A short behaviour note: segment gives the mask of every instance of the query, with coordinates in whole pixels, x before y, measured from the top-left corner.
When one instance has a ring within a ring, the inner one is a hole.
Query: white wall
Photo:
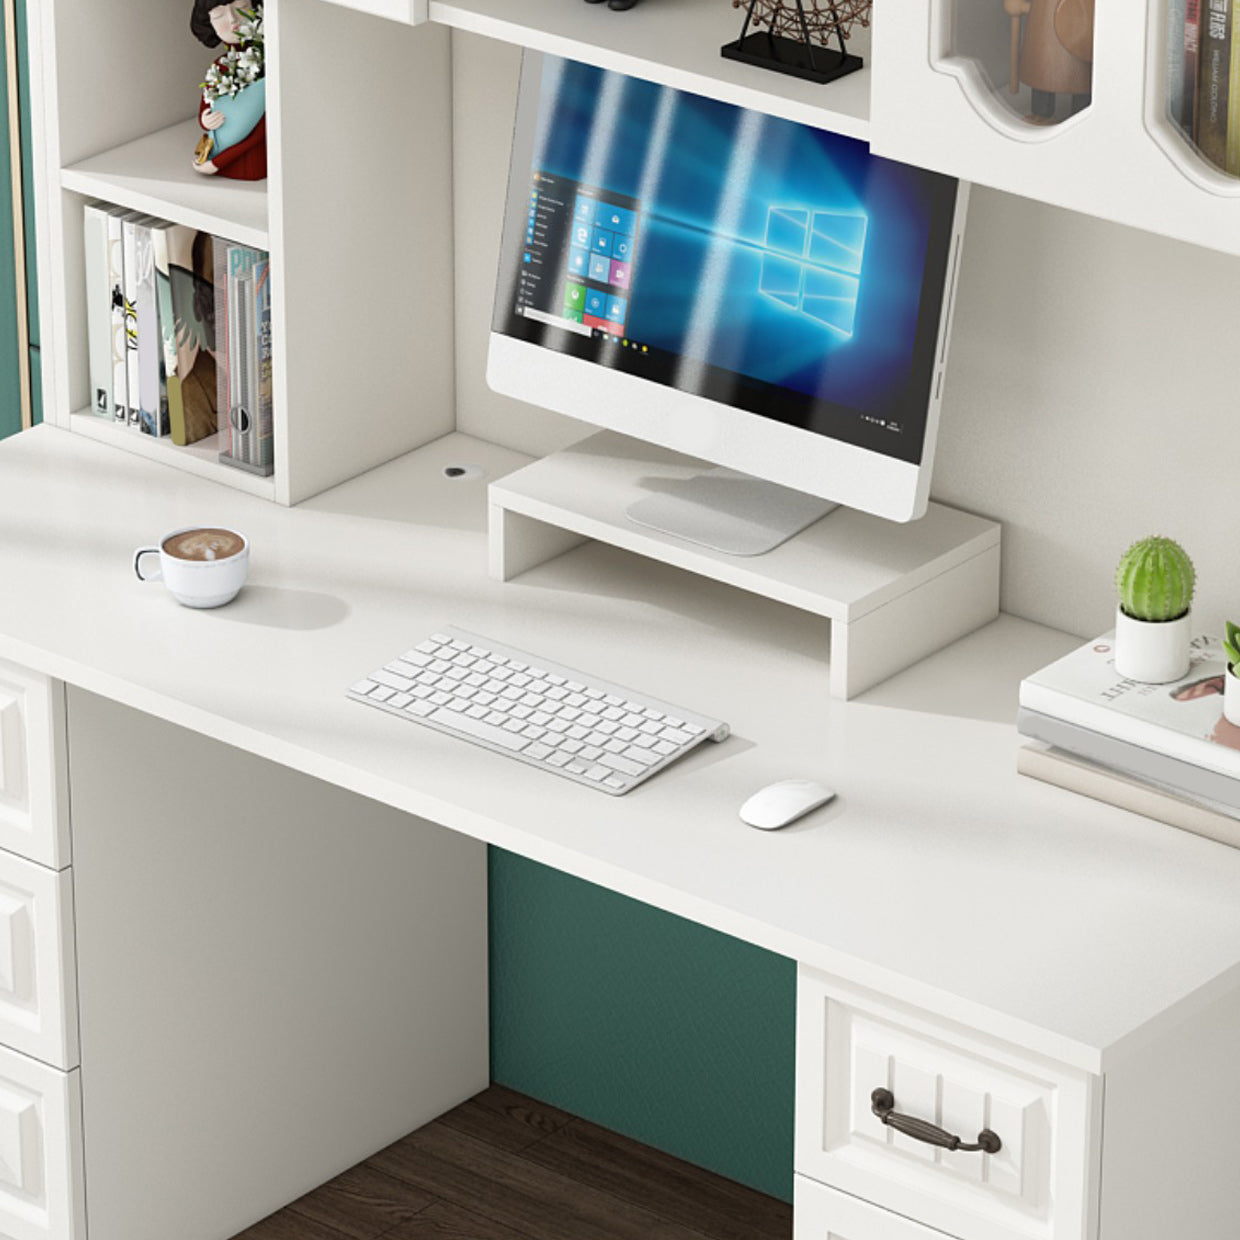
[[[1182,540],[1199,567],[1198,628],[1220,632],[1224,613],[1240,622],[1240,541],[1233,529],[1240,504],[1235,347],[1240,315],[1240,260],[979,188],[973,194],[935,474],[934,498],[1004,522],[1003,608],[1086,637],[1109,627],[1114,604],[1111,580],[1116,559],[1130,541],[1150,532]],[[463,431],[538,455],[593,432],[589,427],[495,395],[484,386],[485,360],[520,56],[512,47],[454,32],[458,426]]]

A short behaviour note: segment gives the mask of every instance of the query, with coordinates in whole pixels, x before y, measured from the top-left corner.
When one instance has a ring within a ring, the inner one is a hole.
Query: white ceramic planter
[[[1233,724],[1240,726],[1240,677],[1229,666],[1224,682],[1223,712],[1226,719]]]
[[[1177,620],[1160,622],[1135,620],[1117,607],[1115,641],[1115,668],[1122,676],[1135,681],[1158,684],[1176,681],[1187,674],[1190,664],[1191,610]]]

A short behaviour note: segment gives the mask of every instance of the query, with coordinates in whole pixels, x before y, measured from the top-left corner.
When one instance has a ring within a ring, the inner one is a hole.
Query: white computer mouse
[[[739,812],[741,820],[753,827],[765,830],[772,830],[788,825],[814,809],[832,800],[836,795],[834,790],[817,781],[802,779],[791,779],[777,782],[760,789],[745,801]]]

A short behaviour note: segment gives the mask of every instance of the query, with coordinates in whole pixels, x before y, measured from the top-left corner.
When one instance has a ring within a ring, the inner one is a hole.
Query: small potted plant
[[[1190,663],[1190,609],[1195,583],[1195,571],[1191,560],[1179,544],[1168,538],[1153,536],[1136,541],[1121,557],[1116,574],[1119,602],[1116,615],[1115,668],[1125,678],[1148,683],[1168,683],[1186,676]]]
[[[1223,644],[1224,653],[1227,660],[1227,668],[1224,680],[1223,712],[1226,719],[1240,727],[1240,625],[1227,621],[1226,626],[1226,634]]]

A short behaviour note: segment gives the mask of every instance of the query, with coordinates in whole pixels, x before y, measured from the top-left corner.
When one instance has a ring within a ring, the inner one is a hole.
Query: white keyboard
[[[347,693],[353,699],[475,743],[614,795],[622,795],[705,740],[723,741],[729,734],[728,725],[459,629],[445,627],[352,686]]]

